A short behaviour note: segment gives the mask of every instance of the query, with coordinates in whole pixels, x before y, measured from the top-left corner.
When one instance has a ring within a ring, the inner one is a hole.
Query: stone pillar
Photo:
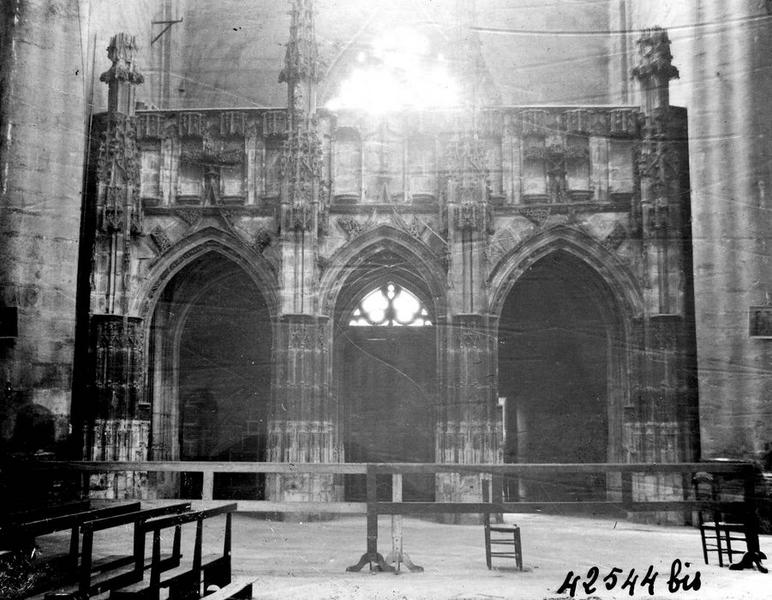
[[[632,74],[638,80],[644,121],[637,168],[640,180],[640,223],[644,276],[645,305],[647,316],[643,323],[643,345],[641,384],[636,418],[630,425],[629,439],[636,461],[673,462],[694,460],[694,443],[689,427],[696,427],[695,344],[693,327],[687,326],[693,318],[692,305],[691,255],[685,239],[690,243],[688,191],[688,183],[681,179],[681,166],[686,160],[686,125],[684,112],[669,105],[669,81],[679,75],[671,63],[670,41],[666,32],[659,28],[645,29],[639,41],[639,62]],[[679,476],[660,475],[634,477],[634,494],[637,499],[681,499],[688,484]],[[667,515],[655,515],[659,521]]]
[[[131,265],[138,237],[142,232],[142,209],[139,191],[140,169],[135,117],[135,87],[144,81],[134,61],[137,48],[135,37],[119,32],[111,40],[107,53],[113,65],[99,77],[108,87],[108,113],[94,120],[94,133],[99,133],[95,175],[96,198],[88,222],[93,224],[94,230],[85,232],[93,246],[93,271],[91,285],[89,364],[90,373],[87,396],[92,402],[83,407],[85,418],[83,455],[85,459],[111,461],[147,460],[150,429],[150,406],[144,399],[144,325],[142,319],[130,315],[128,308],[131,291]],[[139,497],[145,493],[147,473],[126,472],[92,477],[92,496],[117,497]]]
[[[687,426],[692,424],[695,401],[692,385],[695,340],[692,328],[686,326],[693,317],[692,310],[691,260],[684,238],[690,241],[688,227],[689,211],[687,185],[680,179],[681,165],[687,160],[683,140],[687,139],[684,112],[669,106],[669,80],[679,75],[671,63],[670,42],[664,30],[656,28],[645,31],[638,42],[640,51],[639,65],[632,71],[639,83],[645,120],[638,169],[640,177],[641,211],[641,232],[645,274],[646,310],[650,317],[644,324],[645,359],[644,364],[644,382],[640,413],[641,423],[652,423],[655,430],[665,437],[656,443],[657,456],[647,456],[646,460],[673,462],[691,458],[693,445],[687,435]]]
[[[268,461],[273,462],[298,463],[322,463],[339,462],[343,456],[337,428],[337,407],[330,392],[331,356],[329,318],[300,314],[288,314],[279,319],[275,331],[273,393],[271,413],[269,418]],[[336,501],[343,490],[337,486],[334,475],[269,475],[267,483],[267,497],[274,501]]]
[[[288,95],[287,114],[288,129],[282,150],[279,228],[280,232],[281,270],[279,277],[281,292],[280,313],[275,332],[272,410],[269,421],[268,461],[291,463],[324,463],[341,461],[342,453],[337,433],[337,407],[333,405],[330,389],[331,361],[331,331],[329,318],[318,315],[319,239],[327,230],[328,200],[321,194],[324,157],[316,113],[316,90],[319,69],[315,33],[313,0],[294,0],[291,4],[290,35],[279,81],[287,84]],[[333,475],[296,474],[268,476],[266,486],[267,498],[276,501],[331,501],[337,499],[342,491]]]
[[[685,208],[681,202],[679,172],[681,157],[673,140],[679,132],[675,132],[677,116],[669,105],[669,80],[678,76],[678,70],[671,65],[670,42],[666,32],[658,28],[644,31],[638,43],[640,51],[639,64],[632,72],[639,82],[644,120],[638,168],[640,182],[643,246],[646,272],[645,281],[647,308],[652,314],[683,314],[682,282],[677,278],[683,269],[681,261],[682,219]]]
[[[486,286],[488,236],[493,232],[493,214],[490,206],[483,147],[474,131],[459,132],[456,140],[448,145],[446,159],[449,176],[447,186],[448,274],[448,315],[444,324],[440,324],[441,360],[445,361],[441,368],[441,394],[436,435],[436,462],[467,464],[503,462],[501,445],[502,427],[497,418],[496,391],[496,330],[493,318],[481,313],[488,308],[488,290]],[[436,480],[436,496],[439,501],[481,501],[482,493],[479,475],[439,474]],[[470,519],[456,514],[455,522]]]
[[[442,329],[444,357],[442,390],[436,435],[436,462],[461,464],[480,463],[499,463],[503,462],[502,425],[499,419],[496,398],[496,382],[497,340],[494,318],[486,315],[464,314],[450,316]],[[482,495],[479,475],[440,474],[437,478],[437,501],[481,501]]]
[[[150,405],[144,401],[145,344],[142,319],[115,315],[95,315],[92,319],[92,382],[87,394],[92,403],[84,409],[90,415],[85,426],[83,456],[85,460],[110,461],[147,461],[150,430]],[[90,487],[92,497],[114,498],[118,497],[137,498],[146,495],[147,473],[126,471],[108,473],[92,477]]]
[[[90,435],[83,453],[87,460],[116,461],[125,460],[140,461],[147,460],[150,423],[149,404],[144,402],[144,339],[142,319],[112,315],[95,315],[92,320],[92,345],[94,352],[94,385],[90,395],[94,404],[92,410],[93,418]]]

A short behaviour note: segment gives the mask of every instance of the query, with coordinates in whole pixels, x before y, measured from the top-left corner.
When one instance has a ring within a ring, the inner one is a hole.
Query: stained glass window
[[[412,293],[392,281],[367,294],[359,303],[353,311],[349,322],[349,326],[431,326],[432,324],[428,311],[421,301]]]

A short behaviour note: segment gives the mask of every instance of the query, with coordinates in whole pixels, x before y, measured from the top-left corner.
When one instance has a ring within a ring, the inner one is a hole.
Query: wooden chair
[[[698,522],[705,564],[709,564],[709,553],[716,553],[719,566],[724,567],[724,557],[728,558],[728,564],[732,564],[735,555],[743,555],[751,549],[749,541],[745,515],[732,511],[724,510],[720,501],[719,481],[711,474],[706,472],[696,473],[693,480],[696,499],[705,503],[697,509]]]
[[[498,512],[492,504],[491,511],[483,512],[483,519],[485,540],[486,562],[488,569],[492,569],[492,558],[514,558],[517,569],[523,571],[523,560],[520,529],[518,525],[498,523],[491,525],[491,512]],[[483,503],[489,503],[491,494],[491,480],[482,479]]]

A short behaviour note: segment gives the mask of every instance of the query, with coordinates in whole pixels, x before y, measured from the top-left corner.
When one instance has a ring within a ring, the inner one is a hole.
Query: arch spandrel
[[[329,266],[322,275],[320,286],[320,313],[334,316],[342,301],[345,305],[348,301],[342,297],[344,290],[354,293],[353,287],[358,291],[370,284],[383,275],[374,270],[371,277],[359,277],[359,281],[352,281],[357,275],[357,269],[366,265],[368,261],[382,253],[390,253],[397,256],[410,266],[410,270],[394,277],[400,283],[419,295],[423,301],[432,307],[437,319],[446,313],[446,269],[440,258],[423,242],[393,227],[384,225],[355,238],[335,252],[328,261]]]
[[[253,281],[263,296],[271,316],[277,315],[278,297],[278,281],[274,271],[266,259],[233,237],[215,228],[205,228],[181,240],[171,248],[150,268],[130,306],[131,312],[145,318],[148,323],[158,299],[174,276],[187,266],[209,253],[214,252],[233,262],[237,266]]]
[[[500,315],[510,291],[523,274],[538,261],[556,251],[563,251],[579,259],[594,271],[606,285],[621,309],[631,318],[640,317],[644,312],[643,296],[636,278],[617,256],[608,250],[587,234],[579,230],[564,226],[558,226],[535,235],[504,254],[492,270],[488,280],[490,288],[490,313]]]

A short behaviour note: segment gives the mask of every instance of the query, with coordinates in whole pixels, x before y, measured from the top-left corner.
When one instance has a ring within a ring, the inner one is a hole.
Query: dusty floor
[[[424,573],[371,573],[366,566],[360,573],[346,573],[346,567],[356,562],[365,549],[365,517],[345,517],[334,521],[301,523],[276,522],[239,514],[233,520],[233,573],[255,576],[254,599],[388,599],[392,600],[445,599],[546,599],[571,597],[568,592],[557,593],[569,570],[582,577],[576,589],[576,598],[678,598],[730,600],[772,598],[772,576],[753,571],[734,571],[703,563],[698,530],[685,527],[662,527],[613,520],[533,514],[517,516],[523,537],[524,572],[515,571],[514,564],[501,558],[490,572],[485,565],[482,526],[444,525],[420,519],[404,518],[404,549],[416,563],[426,568]],[[675,558],[691,565],[683,568],[679,577],[688,576],[691,583],[699,570],[701,584],[698,590],[671,592],[667,584]],[[111,529],[110,534],[96,540],[96,548],[108,555],[126,548],[121,533]],[[379,551],[386,556],[391,548],[391,517],[381,517],[379,524]],[[204,538],[208,551],[216,550],[221,542],[222,524],[215,522]],[[587,593],[582,586],[590,567],[599,567],[598,585]],[[614,566],[622,570],[615,587],[608,591],[602,580]],[[650,564],[658,574],[653,583],[653,597],[641,584]],[[632,568],[638,577],[632,593],[621,587]],[[762,536],[761,546],[768,554],[772,549],[772,536]],[[58,535],[40,541],[51,546],[67,541]],[[183,553],[193,534],[188,530],[183,537]]]

